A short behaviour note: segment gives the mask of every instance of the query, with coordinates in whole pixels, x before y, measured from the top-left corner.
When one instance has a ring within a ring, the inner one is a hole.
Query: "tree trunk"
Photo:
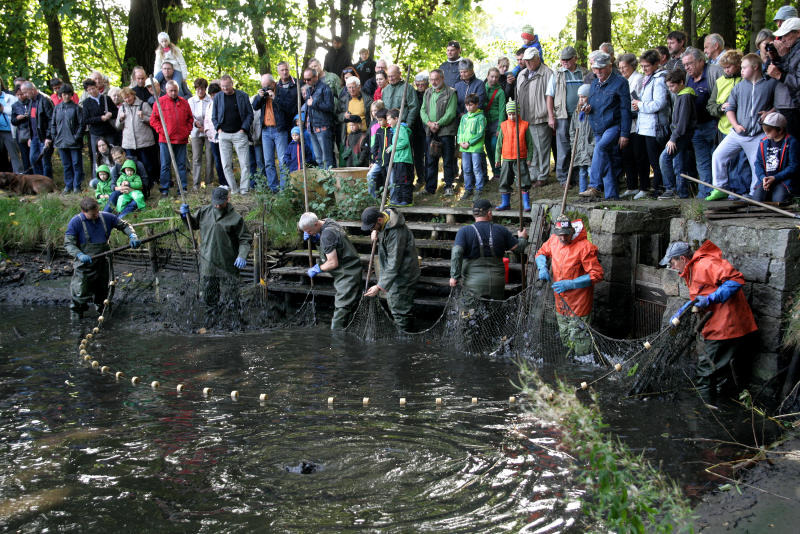
[[[250,20],[252,28],[252,35],[257,52],[258,62],[258,70],[259,74],[271,73],[271,65],[268,46],[264,29],[265,16],[261,15],[251,15]]]
[[[42,11],[48,30],[48,39],[50,47],[48,50],[48,63],[55,75],[61,79],[64,83],[70,83],[69,72],[65,64],[63,37],[62,30],[58,14],[58,7],[50,5],[46,2],[40,0]]]
[[[610,0],[592,0],[591,23],[591,45],[593,50],[597,50],[602,42],[611,42],[611,17]]]
[[[711,14],[710,29],[711,33],[717,33],[722,36],[726,44],[735,48],[736,44],[736,0],[711,0]]]
[[[693,6],[692,0],[683,0],[682,24],[683,30],[687,37],[686,44],[688,46],[694,46],[696,38],[696,15]]]
[[[369,30],[369,37],[368,48],[371,59],[375,60],[374,54],[375,50],[378,24],[380,13],[378,5],[379,0],[371,0],[371,8],[372,6]]]
[[[755,43],[758,32],[765,27],[766,17],[766,0],[751,0],[751,11],[750,40],[749,38],[750,46],[750,51],[755,51],[756,47]]]
[[[317,46],[316,35],[317,28],[321,18],[320,15],[319,9],[315,0],[308,0],[308,20],[306,28],[306,36],[305,50],[303,56],[302,67],[305,67],[310,59],[315,55]]]
[[[578,63],[581,65],[586,65],[586,63],[588,52],[587,48],[588,44],[588,0],[577,0],[576,11],[577,20],[576,21],[576,35],[575,37],[576,49],[578,56]]]
[[[151,72],[155,57],[155,50],[158,45],[157,36],[160,31],[167,31],[172,41],[177,42],[182,34],[182,26],[181,22],[171,23],[166,22],[165,8],[173,6],[181,6],[180,0],[130,0],[129,22],[127,39],[123,61],[122,81],[126,83],[134,66],[141,65],[148,74],[156,74]]]

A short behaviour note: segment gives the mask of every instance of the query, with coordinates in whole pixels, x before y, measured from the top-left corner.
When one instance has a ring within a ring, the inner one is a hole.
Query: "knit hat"
[[[212,205],[220,205],[228,200],[229,192],[226,187],[222,186],[215,188],[212,194]]]
[[[591,68],[604,68],[610,65],[611,61],[610,55],[604,52],[597,50],[592,53],[591,60]]]
[[[109,177],[111,176],[111,172],[109,167],[107,165],[103,164],[98,166],[96,171],[99,178],[100,171],[101,172],[105,172],[108,176]]]
[[[578,88],[577,93],[578,97],[582,96],[587,97],[590,95],[591,85],[589,84],[583,84]]]
[[[506,105],[506,112],[507,114],[516,113],[516,107],[517,109],[516,102],[513,100],[509,100]]]
[[[131,168],[134,170],[134,174],[137,170],[136,164],[132,161],[133,160],[128,159],[122,164],[121,169],[123,170],[127,168]]]
[[[798,12],[796,8],[789,5],[785,5],[780,7],[774,16],[773,21],[777,21],[779,20],[784,21],[790,18],[798,17]]]
[[[763,119],[762,124],[764,125],[771,126],[777,128],[781,128],[785,129],[787,124],[785,116],[778,112],[771,112]]]
[[[300,127],[296,126],[291,129],[291,134],[294,135],[294,134],[301,135]]]
[[[538,49],[532,46],[531,46],[524,50],[523,60],[531,60],[537,57],[539,57],[539,53]]]
[[[522,39],[532,41],[535,39],[535,34],[534,29],[532,25],[524,25],[521,30],[521,35]]]

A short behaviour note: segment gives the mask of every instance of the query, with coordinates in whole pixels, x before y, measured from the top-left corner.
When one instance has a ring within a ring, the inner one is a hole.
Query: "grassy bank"
[[[605,431],[606,427],[592,397],[590,406],[581,402],[573,390],[562,383],[552,387],[544,383],[535,371],[524,363],[519,366],[522,391],[529,396],[531,404],[530,412],[538,418],[557,423],[563,430],[564,443],[577,461],[574,468],[578,481],[584,486],[586,493],[582,501],[582,509],[594,526],[593,531],[625,533],[676,532],[693,532],[691,512],[688,502],[678,486],[640,455],[635,455],[623,444]]]

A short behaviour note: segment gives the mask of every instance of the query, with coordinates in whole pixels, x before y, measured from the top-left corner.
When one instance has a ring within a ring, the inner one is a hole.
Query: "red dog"
[[[54,181],[46,176],[34,174],[33,175],[21,174],[17,174],[9,172],[0,172],[0,189],[5,189],[17,195],[22,195],[51,193],[55,191]]]

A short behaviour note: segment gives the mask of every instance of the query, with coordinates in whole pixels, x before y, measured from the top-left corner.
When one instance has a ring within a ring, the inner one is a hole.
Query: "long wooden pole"
[[[170,156],[173,169],[175,173],[178,189],[182,204],[187,204],[184,194],[183,185],[181,181],[180,176],[168,131],[163,112],[160,103],[160,87],[158,81],[152,76],[150,80],[154,89],[155,101],[159,113],[159,117]],[[196,268],[199,274],[198,252],[196,242],[194,238],[193,230],[191,226],[190,217],[184,217],[192,243],[193,249],[195,256],[195,262]]]
[[[770,210],[774,212],[791,218],[800,219],[800,214],[796,214],[756,200],[744,196],[727,190],[723,188],[709,184],[698,179],[683,173],[680,176],[691,181],[698,183],[698,184],[707,186],[757,206]]]
[[[128,244],[117,248],[100,253],[91,257],[93,261],[103,257],[115,254],[126,250],[132,248],[130,244]],[[173,229],[153,235],[141,240],[140,243],[142,244],[158,239],[167,235],[172,234],[178,231],[177,229]]]
[[[516,160],[515,162],[519,196],[519,227],[520,231],[524,231],[524,218],[523,193],[521,179],[521,165],[520,142],[519,140],[520,136],[519,109],[517,108],[515,112],[515,132],[516,154]],[[521,255],[521,277],[522,291],[525,291],[527,283],[526,277],[525,256]],[[518,102],[516,106],[520,106]]]
[[[389,180],[394,178],[392,173],[400,129],[406,104],[406,97],[410,86],[411,66],[409,65],[407,69],[407,74],[405,82],[405,87],[401,99],[401,105],[399,111],[398,123],[393,134],[392,148],[381,200],[379,211],[383,212],[385,206],[387,194],[390,185]],[[372,244],[365,284],[365,292],[369,287],[369,283],[371,275],[373,263],[377,245],[377,240],[372,242]]]
[[[566,203],[568,191],[569,188],[573,170],[576,147],[577,141],[577,126],[576,128],[576,132],[572,141],[571,154],[570,162],[566,180],[565,182],[561,205],[560,215],[565,214]]]
[[[301,82],[303,79],[299,67],[298,56],[295,54],[295,59],[297,104],[298,117],[300,122],[300,142],[301,152],[299,160],[301,165],[302,170],[305,212],[309,212],[309,201],[305,155],[304,126],[305,121],[303,120],[301,98]],[[310,238],[307,243],[309,267],[313,267],[313,250]],[[310,284],[313,289],[314,283],[313,278],[309,278]],[[317,83],[324,83],[321,79]]]

